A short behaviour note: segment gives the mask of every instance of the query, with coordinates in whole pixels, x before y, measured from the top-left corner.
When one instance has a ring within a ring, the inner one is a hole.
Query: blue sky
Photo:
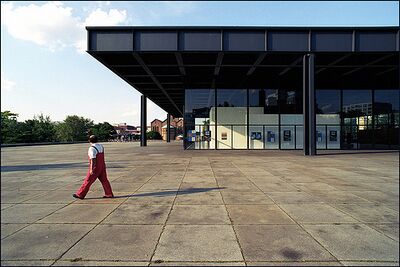
[[[299,2],[295,1],[257,2],[175,2],[171,1],[159,2],[116,2],[98,1],[96,2],[1,2],[1,111],[10,110],[19,114],[19,121],[31,118],[36,114],[49,115],[53,121],[61,121],[68,115],[74,114],[90,118],[96,122],[127,123],[133,125],[139,125],[140,94],[135,90],[85,52],[85,25],[193,25],[204,26],[208,25],[297,26],[399,26],[399,1],[320,2],[312,1]],[[165,119],[165,112],[152,103],[148,103],[148,122],[156,118]]]

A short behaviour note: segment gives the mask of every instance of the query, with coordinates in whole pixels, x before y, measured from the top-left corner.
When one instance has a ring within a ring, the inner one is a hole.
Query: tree
[[[162,138],[159,132],[155,131],[149,131],[151,132],[147,132],[146,137],[147,135],[147,139],[157,140],[161,140]]]
[[[89,131],[93,126],[93,121],[79,116],[74,115],[72,116],[67,116],[64,121],[56,125],[56,130],[57,138],[61,141],[86,141],[88,138]]]
[[[104,123],[99,123],[93,126],[90,130],[90,134],[93,134],[97,136],[100,141],[107,141],[112,138],[115,133],[116,135],[116,132],[113,126],[107,122],[102,122]]]
[[[18,133],[17,128],[18,130],[18,124],[17,120],[18,114],[14,113],[10,111],[3,111],[5,112],[1,112],[1,135],[0,137],[2,145],[4,143],[14,143],[18,140],[16,133]]]
[[[44,117],[43,114],[41,114],[37,116],[34,116],[32,128],[32,141],[35,142],[50,142],[55,141],[55,126],[53,122],[51,121],[49,116]]]

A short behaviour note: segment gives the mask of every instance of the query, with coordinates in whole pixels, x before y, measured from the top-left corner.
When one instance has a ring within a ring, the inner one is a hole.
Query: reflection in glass
[[[239,90],[235,89],[217,89],[217,113],[218,135],[217,140],[218,144],[218,148],[227,148],[231,145],[233,149],[247,149],[247,89],[243,89]],[[231,140],[222,140],[226,138],[219,133],[227,133],[227,135],[231,134]]]
[[[387,148],[391,147],[395,148],[399,148],[399,122],[400,90],[375,90],[374,95],[374,126],[375,148]]]
[[[372,125],[372,90],[343,90],[343,113],[344,121],[345,125],[350,125],[351,132],[347,131],[344,137],[345,142],[343,146],[350,148],[373,148],[373,133],[371,125]],[[357,142],[357,147],[352,143]],[[351,139],[346,137],[348,136],[352,135]]]
[[[185,91],[185,113],[184,117],[185,127],[184,147],[188,149],[213,149],[215,145],[215,118],[215,89],[189,89]]]
[[[340,90],[316,90],[316,113],[319,114],[339,114],[340,112]]]
[[[302,91],[299,90],[299,91],[287,89],[282,89],[280,90],[279,91],[279,105],[281,114],[301,114],[303,113],[302,108],[303,110],[302,101]]]

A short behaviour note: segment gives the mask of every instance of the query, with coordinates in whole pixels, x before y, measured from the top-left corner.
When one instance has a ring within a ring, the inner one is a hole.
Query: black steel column
[[[167,136],[166,141],[169,142],[170,142],[170,115],[171,114],[167,113]]]
[[[315,106],[314,69],[315,71],[314,64],[315,56],[312,54],[308,54],[303,56],[303,114],[304,146],[304,155],[316,155],[316,125]]]
[[[147,135],[146,137],[147,129],[147,97],[144,95],[142,95],[141,98],[141,146],[147,146]]]

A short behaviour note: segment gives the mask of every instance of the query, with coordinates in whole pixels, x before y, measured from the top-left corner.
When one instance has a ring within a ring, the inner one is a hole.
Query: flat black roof
[[[316,89],[336,89],[399,88],[400,27],[316,27],[208,26],[116,26],[112,27],[86,27],[88,31],[88,52],[115,73],[166,111],[175,116],[181,116],[183,111],[184,97],[184,89],[191,88],[289,88],[300,89],[302,85],[302,55],[313,52],[316,56]]]

